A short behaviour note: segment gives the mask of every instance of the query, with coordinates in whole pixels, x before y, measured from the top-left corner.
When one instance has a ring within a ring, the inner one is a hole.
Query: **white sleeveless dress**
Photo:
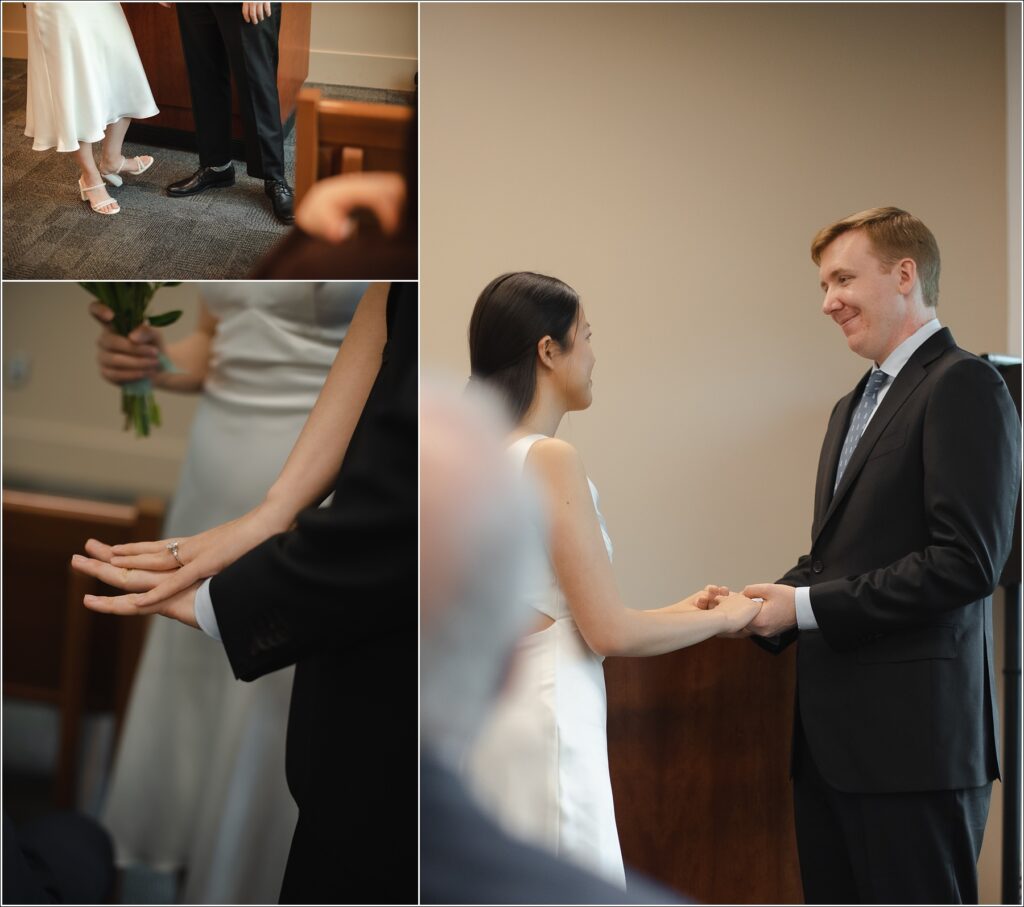
[[[100,142],[107,126],[126,116],[136,120],[159,114],[137,51],[133,36],[119,2],[42,2],[27,4],[27,40],[28,46],[26,122],[25,135],[33,139],[33,151],[55,148],[60,152],[76,151],[81,142]]]
[[[527,637],[518,645],[509,683],[467,760],[467,773],[475,795],[509,832],[543,847],[625,888],[625,875],[615,820],[608,762],[606,725],[607,705],[602,658],[593,652],[582,638],[552,568],[545,535],[539,526],[534,550],[536,585],[529,591],[530,606],[555,621],[551,626]],[[511,444],[509,451],[519,468],[524,468],[530,448],[545,435],[530,435]],[[612,557],[612,546],[600,508],[596,487],[588,480],[607,552]]]
[[[171,620],[152,620],[125,719],[102,819],[114,838],[118,865],[142,864],[159,871],[187,869],[182,903],[277,903],[298,811],[285,782],[285,740],[293,674],[290,666],[246,684],[235,679],[221,643]],[[165,537],[187,536],[238,517],[260,502],[280,471],[316,399],[367,283],[245,283],[215,282],[202,285],[203,301],[218,320],[207,381],[194,419],[179,485],[164,528]]]

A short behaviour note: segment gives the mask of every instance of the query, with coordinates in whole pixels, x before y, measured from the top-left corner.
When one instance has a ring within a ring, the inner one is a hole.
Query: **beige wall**
[[[3,290],[3,483],[30,484],[41,489],[91,494],[110,494],[128,498],[138,494],[170,495],[175,488],[197,397],[157,392],[164,424],[142,440],[123,430],[119,390],[100,378],[95,360],[99,328],[86,312],[90,296],[76,284],[69,283],[5,283]],[[165,330],[172,341],[195,328],[199,283],[161,289],[150,306],[153,314],[180,308],[186,313],[177,324]],[[18,387],[12,383],[12,366],[28,361],[28,380]]]
[[[412,90],[418,66],[418,32],[417,3],[314,3],[312,20],[309,81],[367,87]]]
[[[314,2],[311,27],[309,80],[314,82],[406,90],[413,89],[413,78],[418,68],[417,19],[417,3],[330,3]],[[25,12],[21,3],[3,2],[3,56],[22,58],[26,57]]]
[[[866,368],[825,317],[807,244],[819,225],[870,205],[897,204],[920,216],[938,237],[943,256],[941,319],[970,351],[1006,351],[1009,346],[1004,9],[999,5],[687,5],[428,5],[421,8],[421,38],[426,62],[421,121],[422,195],[422,354],[425,367],[467,376],[466,327],[475,296],[489,279],[506,270],[533,269],[555,274],[580,290],[595,335],[594,406],[565,420],[561,434],[578,446],[599,489],[616,549],[616,574],[626,601],[637,608],[666,604],[710,581],[737,585],[777,578],[808,545],[815,465],[828,413]],[[998,830],[989,830],[984,863],[986,900],[998,899]]]

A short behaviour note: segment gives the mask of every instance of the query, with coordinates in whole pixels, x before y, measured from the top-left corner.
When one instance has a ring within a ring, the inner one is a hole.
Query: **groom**
[[[236,178],[231,158],[231,74],[235,78],[241,108],[248,175],[262,179],[276,218],[286,224],[294,223],[294,195],[286,179],[277,80],[281,3],[188,3],[176,4],[194,114],[200,166],[195,173],[166,187],[169,196],[176,198],[192,195],[210,188],[232,186]]]
[[[821,230],[811,245],[824,296],[823,313],[837,324],[851,350],[873,364],[858,384],[832,411],[818,465],[810,551],[776,584],[747,586],[744,592],[765,602],[747,630],[775,653],[799,640],[792,769],[798,850],[806,903],[978,903],[977,867],[993,781],[998,775],[991,597],[1009,553],[1020,477],[1019,421],[1003,380],[988,364],[958,347],[936,316],[940,262],[936,239],[920,219],[891,206],[859,212]]]

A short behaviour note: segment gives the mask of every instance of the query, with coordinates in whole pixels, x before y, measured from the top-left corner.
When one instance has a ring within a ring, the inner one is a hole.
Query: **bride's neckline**
[[[508,441],[509,445],[515,444],[522,440],[529,438],[551,438],[552,436],[539,432],[513,432],[508,437]]]

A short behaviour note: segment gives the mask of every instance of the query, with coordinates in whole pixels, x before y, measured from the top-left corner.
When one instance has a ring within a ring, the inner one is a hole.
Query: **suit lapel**
[[[950,331],[944,327],[927,340],[911,357],[900,371],[871,419],[860,440],[832,497],[828,500],[828,490],[834,479],[838,459],[849,422],[850,408],[867,380],[866,374],[852,394],[844,401],[846,408],[845,416],[833,438],[828,460],[829,470],[825,478],[822,497],[829,502],[824,513],[817,522],[813,540],[816,541],[822,530],[851,488],[877,442],[887,427],[927,374],[927,367],[945,351],[955,345]]]

